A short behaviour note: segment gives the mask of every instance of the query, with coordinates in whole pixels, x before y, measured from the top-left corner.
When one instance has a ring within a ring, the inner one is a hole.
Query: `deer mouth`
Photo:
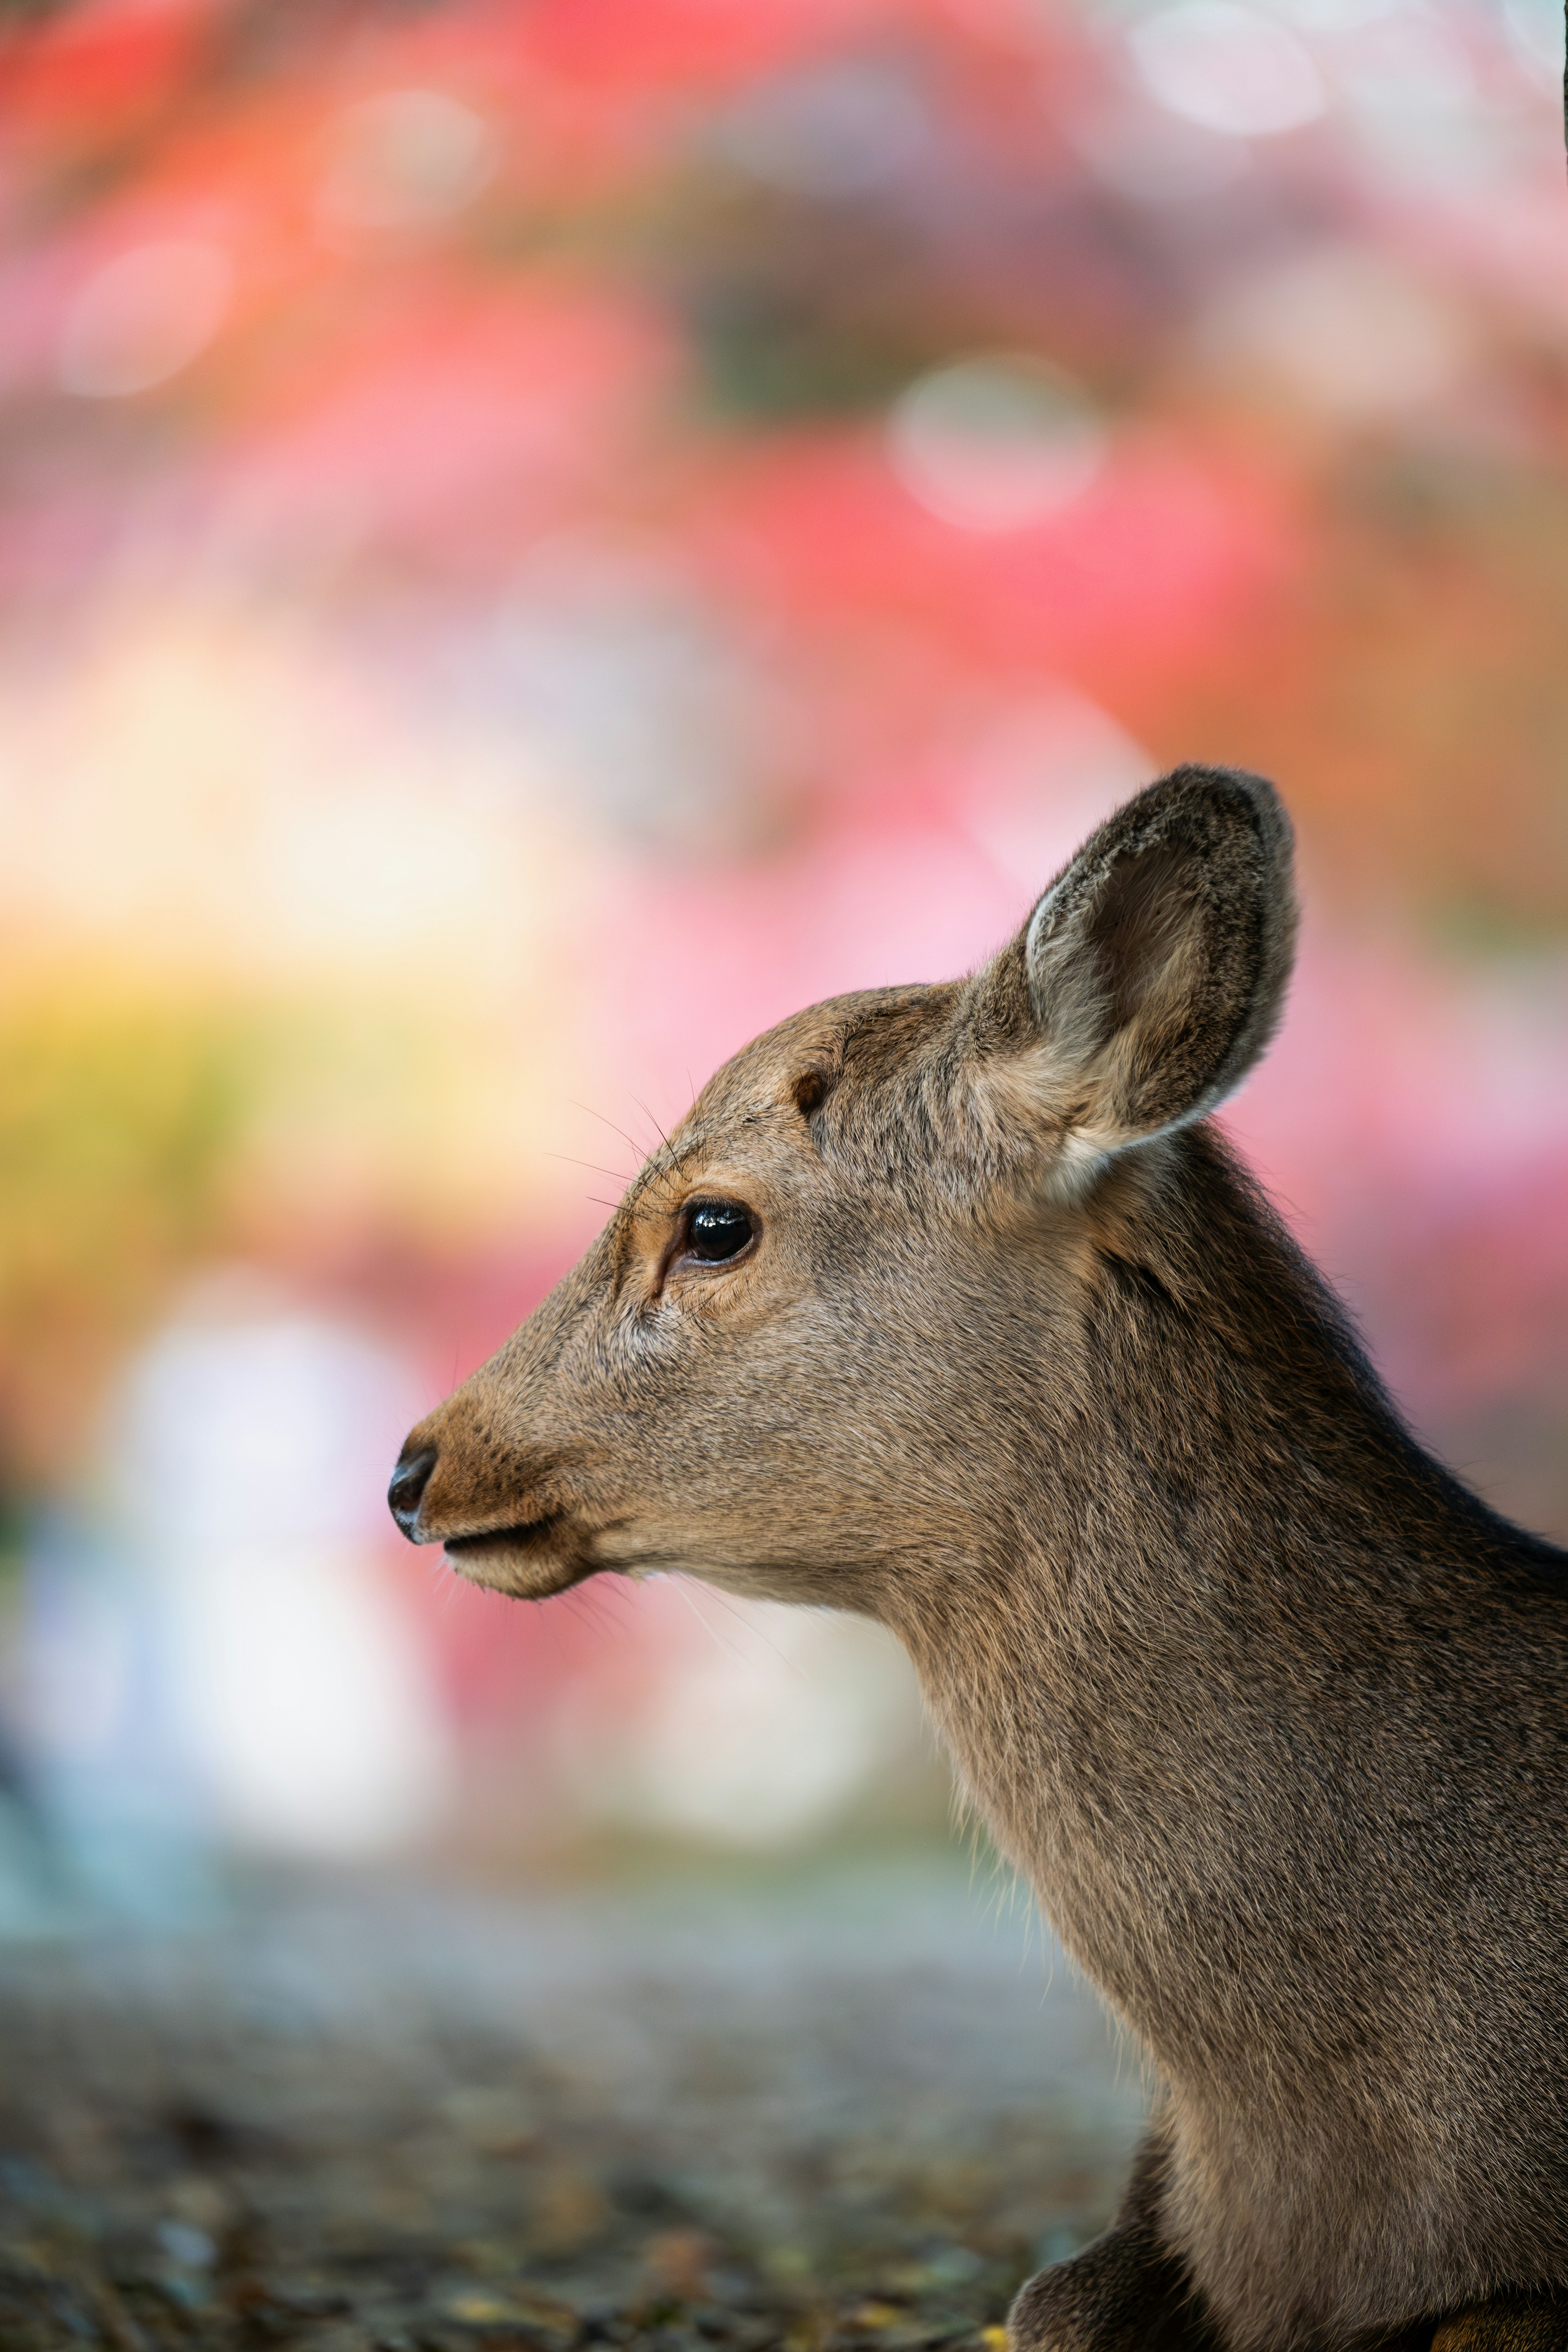
[[[541,1599],[568,1588],[592,1572],[592,1564],[584,1556],[581,1542],[568,1527],[566,1512],[555,1511],[532,1519],[444,1539],[444,1549],[449,1561],[468,1581],[517,1597]]]
[[[448,1554],[475,1555],[497,1546],[524,1548],[543,1538],[560,1524],[564,1515],[560,1512],[552,1512],[537,1518],[467,1535],[445,1538],[444,1548]]]

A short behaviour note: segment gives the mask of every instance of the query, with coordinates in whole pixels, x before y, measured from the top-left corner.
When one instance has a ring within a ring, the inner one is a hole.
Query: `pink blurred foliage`
[[[1131,659],[1162,668],[1206,653],[1229,619],[1290,572],[1294,557],[1288,488],[1261,470],[1214,461],[1149,435],[1119,451],[1099,482],[1064,511],[993,541],[957,532],[921,509],[889,473],[879,447],[868,437],[842,433],[779,436],[728,465],[719,460],[698,493],[689,546],[738,588],[766,601],[809,641],[884,625],[920,634],[941,666],[965,664],[1026,680],[1044,669],[1108,682]],[[911,695],[940,693],[910,677]]]
[[[481,293],[433,272],[421,299],[404,286],[392,316],[369,321],[336,367],[312,369],[304,382],[281,387],[231,446],[215,488],[219,502],[260,518],[286,548],[325,530],[354,538],[370,530],[378,552],[394,557],[409,547],[450,578],[494,578],[531,536],[575,514],[625,460],[642,412],[670,369],[668,341],[657,319],[585,290],[541,288],[500,310]]]

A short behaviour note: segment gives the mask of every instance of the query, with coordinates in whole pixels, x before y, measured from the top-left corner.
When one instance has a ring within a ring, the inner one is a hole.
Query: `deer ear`
[[[1245,772],[1186,766],[1143,791],[1101,825],[1040,900],[1018,942],[1042,1076],[1067,1129],[1066,1148],[1073,1159],[1098,1158],[1203,1116],[1236,1087],[1262,1053],[1280,1015],[1291,962],[1296,921],[1289,822],[1271,784]]]

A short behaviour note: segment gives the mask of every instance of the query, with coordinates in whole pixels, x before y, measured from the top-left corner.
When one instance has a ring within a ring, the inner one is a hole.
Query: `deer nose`
[[[402,1533],[412,1542],[421,1541],[417,1522],[420,1502],[437,1458],[437,1448],[432,1445],[399,1458],[388,1488],[388,1507]]]

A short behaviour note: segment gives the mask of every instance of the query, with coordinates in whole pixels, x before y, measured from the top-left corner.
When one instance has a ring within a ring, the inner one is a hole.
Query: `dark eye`
[[[688,1213],[688,1255],[704,1263],[719,1263],[733,1258],[747,1246],[756,1230],[750,1212],[732,1202],[713,1202],[696,1204]]]

